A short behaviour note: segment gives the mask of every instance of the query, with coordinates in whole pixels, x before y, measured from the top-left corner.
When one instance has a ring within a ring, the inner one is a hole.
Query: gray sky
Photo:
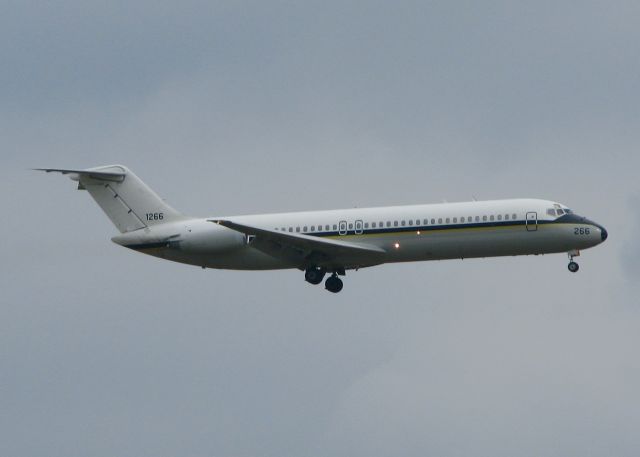
[[[639,275],[640,167],[640,7],[638,2],[210,2],[5,2],[0,13],[0,121],[3,223],[0,259],[0,454],[20,456],[389,456],[499,456],[636,455],[640,444]],[[525,196],[554,199],[605,225],[611,236],[604,245],[582,253],[578,275],[567,272],[565,255],[390,265],[348,273],[344,292],[335,296],[305,283],[298,271],[256,273],[202,270],[136,254],[109,242],[116,231],[92,200],[66,179],[26,171],[31,167],[85,167],[124,162],[182,212],[201,216]]]

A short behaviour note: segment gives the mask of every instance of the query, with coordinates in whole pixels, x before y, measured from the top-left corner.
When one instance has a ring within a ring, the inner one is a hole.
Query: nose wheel
[[[568,254],[569,258],[568,270],[573,273],[575,273],[579,270],[579,266],[578,263],[573,260],[575,256],[579,256],[580,255],[579,251],[575,250],[574,251],[570,251]]]

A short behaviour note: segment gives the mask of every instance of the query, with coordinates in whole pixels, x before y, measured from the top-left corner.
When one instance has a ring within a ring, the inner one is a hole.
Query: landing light
[[[397,250],[400,246],[400,244],[396,242],[394,245],[394,246]]]
[[[418,229],[417,234],[417,235],[421,235],[419,234],[421,233]]]

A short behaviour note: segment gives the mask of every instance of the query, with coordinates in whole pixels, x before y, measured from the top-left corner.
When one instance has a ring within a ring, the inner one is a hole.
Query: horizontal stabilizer
[[[126,173],[98,171],[94,170],[60,169],[48,168],[35,168],[36,171],[44,171],[48,173],[53,172],[57,172],[65,175],[70,174],[73,180],[77,181],[82,177],[90,178],[94,180],[105,181],[121,182],[124,180]]]

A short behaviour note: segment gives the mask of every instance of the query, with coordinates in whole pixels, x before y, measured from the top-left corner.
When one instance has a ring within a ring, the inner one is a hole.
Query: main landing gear
[[[318,285],[323,279],[327,271],[324,269],[312,267],[313,268],[308,268],[305,272],[305,280],[310,283],[314,285]]]
[[[310,283],[316,285],[320,284],[324,278],[327,272],[326,268],[309,267],[305,272],[305,280]],[[331,275],[325,282],[325,289],[333,293],[339,293],[343,288],[343,282],[338,276],[338,274],[344,275],[344,271],[333,271]]]
[[[571,251],[568,253],[569,259],[570,261],[568,265],[568,269],[570,272],[575,273],[579,270],[579,266],[578,263],[573,260],[575,256],[579,256],[580,255],[579,251]]]
[[[333,293],[337,293],[341,291],[343,288],[343,281],[339,278],[335,272],[325,281],[325,289]]]

